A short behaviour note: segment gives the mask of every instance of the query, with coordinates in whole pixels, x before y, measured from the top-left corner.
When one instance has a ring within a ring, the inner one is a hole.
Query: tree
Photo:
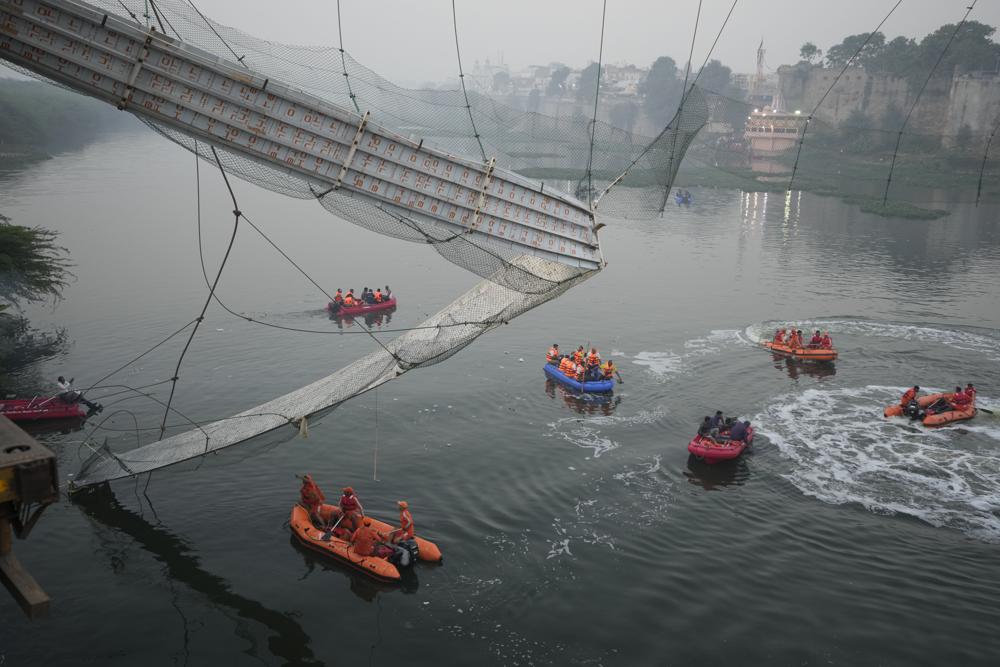
[[[637,104],[631,101],[626,101],[616,105],[611,109],[610,118],[612,124],[631,133],[638,117],[639,111]]]
[[[922,39],[919,45],[917,60],[923,72],[923,79],[944,51],[944,55],[934,75],[951,79],[957,67],[962,71],[995,70],[1000,54],[1000,46],[990,39],[995,31],[994,27],[975,21],[964,23],[948,46],[949,41],[956,29],[955,23],[942,26]]]
[[[725,96],[729,94],[731,82],[731,69],[725,66],[719,60],[710,60],[701,71],[698,80],[698,85],[704,89]]]
[[[644,95],[644,105],[648,116],[658,125],[665,125],[673,116],[681,99],[683,83],[678,77],[678,73],[675,61],[671,57],[661,56],[653,63],[642,87],[642,91]]]
[[[800,49],[800,55],[801,59],[811,64],[816,60],[821,60],[822,56],[822,50],[818,49],[816,45],[811,42],[805,42]]]
[[[578,101],[588,102],[592,102],[595,98],[598,88],[598,81],[600,70],[600,65],[595,62],[589,65],[582,71],[577,85],[576,94]]]
[[[505,71],[502,70],[495,73],[492,80],[492,91],[500,93],[505,92],[510,83],[510,75]]]
[[[882,32],[873,33],[863,33],[846,37],[841,43],[830,47],[827,51],[826,58],[828,65],[832,67],[842,67],[851,60],[853,66],[865,67],[879,55],[885,44],[885,37]]]
[[[0,213],[0,299],[16,308],[22,301],[35,302],[50,298],[58,298],[71,275],[68,270],[69,263],[65,257],[66,250],[55,244],[56,232],[37,227],[31,228],[10,224],[10,219]]]
[[[550,97],[561,97],[565,88],[565,83],[570,71],[568,67],[561,65],[553,69],[546,91],[546,95]]]

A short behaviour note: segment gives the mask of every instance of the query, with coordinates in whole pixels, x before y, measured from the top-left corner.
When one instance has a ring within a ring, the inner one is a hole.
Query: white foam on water
[[[652,374],[662,379],[679,374],[683,369],[684,362],[683,357],[670,351],[661,352],[641,351],[635,357],[631,359],[632,363],[638,365],[646,367]]]
[[[858,503],[876,514],[903,514],[916,517],[934,526],[952,528],[987,542],[1000,542],[1000,430],[986,419],[933,429],[901,418],[883,419],[882,409],[896,400],[904,387],[872,386],[829,390],[813,389],[777,397],[770,408],[752,418],[760,430],[795,466],[785,477],[803,493],[832,504]]]
[[[544,435],[550,437],[557,436],[579,447],[592,450],[591,456],[595,459],[608,452],[619,448],[620,444],[611,438],[603,435],[600,427],[613,426],[621,426],[628,427],[634,425],[654,423],[663,417],[663,413],[659,411],[642,411],[633,415],[624,416],[615,414],[609,415],[597,415],[589,416],[585,419],[577,417],[570,417],[562,418],[548,424],[551,432]]]
[[[662,380],[691,371],[692,362],[703,357],[720,354],[725,346],[730,345],[752,346],[754,344],[747,340],[741,331],[733,329],[713,330],[703,336],[687,340],[683,345],[685,352],[679,355],[671,350],[661,351],[641,351],[631,359],[632,363],[646,367],[651,374]]]
[[[901,340],[916,341],[930,345],[943,345],[959,350],[973,352],[983,355],[991,361],[1000,362],[1000,338],[986,334],[929,325],[923,325],[844,318],[821,318],[795,322],[766,322],[749,325],[744,332],[750,340],[757,343],[763,340],[770,340],[775,329],[782,326],[793,326],[806,330],[818,329],[830,331],[835,341],[838,333],[860,336],[889,338]]]

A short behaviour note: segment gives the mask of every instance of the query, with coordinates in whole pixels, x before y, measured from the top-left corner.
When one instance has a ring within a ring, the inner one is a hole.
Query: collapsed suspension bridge
[[[352,61],[343,49],[311,51],[261,41],[207,20],[193,5],[174,0],[150,2],[159,29],[139,22],[140,2],[77,2],[70,0],[0,0],[0,57],[21,70],[126,110],[170,139],[242,178],[285,195],[314,199],[340,217],[383,234],[431,245],[441,256],[482,276],[485,280],[425,322],[336,373],[245,412],[120,453],[101,447],[86,461],[75,482],[79,486],[132,476],[212,452],[303,420],[419,366],[436,363],[457,352],[481,334],[553,298],[604,267],[595,218],[598,203],[608,215],[655,215],[662,211],[683,153],[708,116],[704,100],[693,86],[673,121],[655,138],[641,138],[593,121],[557,119],[515,111],[465,91],[404,91]],[[540,165],[587,169],[586,203],[569,191],[519,175],[516,170]],[[534,160],[519,147],[544,145]],[[642,189],[632,182],[635,173],[642,173]],[[407,127],[407,137],[389,127]]]

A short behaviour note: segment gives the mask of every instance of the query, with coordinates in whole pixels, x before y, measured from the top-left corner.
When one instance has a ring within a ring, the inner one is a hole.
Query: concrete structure
[[[982,138],[989,135],[1000,120],[1000,76],[995,72],[975,72],[953,78],[949,99],[949,104],[944,129],[944,142],[946,146],[953,146],[957,135],[965,125],[969,128],[974,143],[981,143]]]

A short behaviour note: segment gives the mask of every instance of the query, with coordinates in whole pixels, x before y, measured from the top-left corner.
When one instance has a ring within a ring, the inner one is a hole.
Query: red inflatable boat
[[[352,306],[342,306],[334,312],[332,301],[327,306],[326,310],[336,317],[350,317],[392,309],[396,307],[397,302],[395,297],[392,297],[380,303],[368,304],[363,304]]]
[[[37,397],[30,399],[20,399],[0,400],[0,414],[13,421],[33,421],[47,419],[66,419],[86,417],[86,411],[80,403],[67,403],[56,396],[50,397]]]
[[[712,464],[736,458],[741,455],[746,448],[751,445],[754,435],[753,426],[747,428],[745,441],[732,442],[725,438],[717,440],[707,436],[696,435],[688,445],[688,451],[693,455],[708,464]]]

